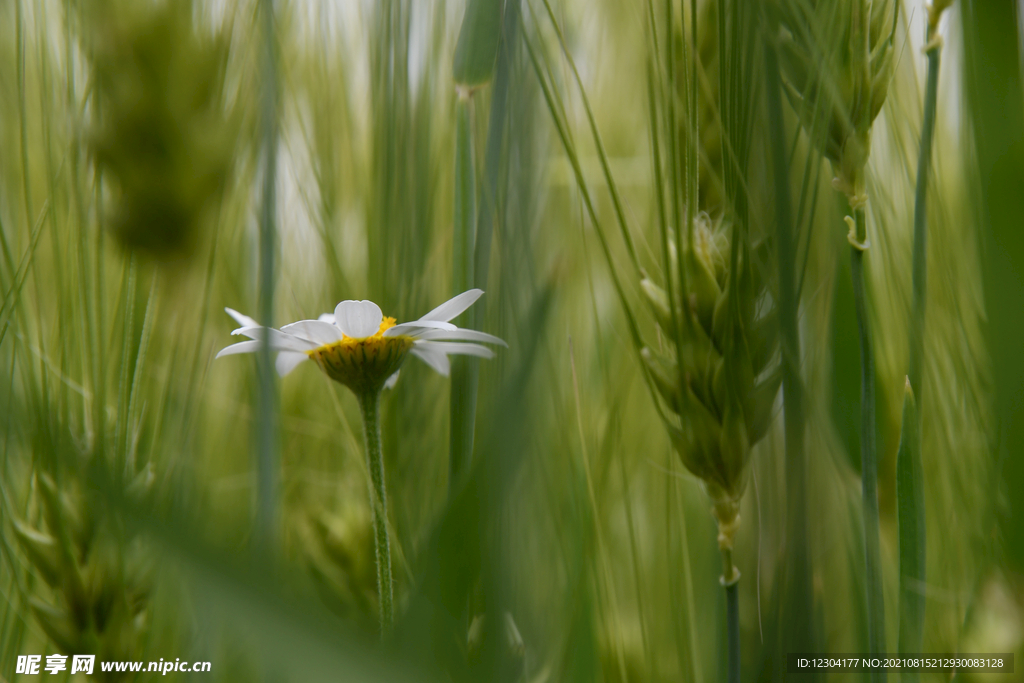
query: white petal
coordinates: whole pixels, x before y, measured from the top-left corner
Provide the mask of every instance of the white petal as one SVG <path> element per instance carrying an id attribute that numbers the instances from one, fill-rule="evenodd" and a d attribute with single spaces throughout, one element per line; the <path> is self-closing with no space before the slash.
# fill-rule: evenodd
<path id="1" fill-rule="evenodd" d="M 507 343 L 501 339 L 492 335 L 479 331 L 459 328 L 453 331 L 435 330 L 426 330 L 419 334 L 415 335 L 418 339 L 427 340 L 472 341 L 496 344 L 501 346 L 508 347 Z"/>
<path id="2" fill-rule="evenodd" d="M 281 377 L 285 377 L 302 362 L 310 358 L 304 353 L 284 351 L 278 354 L 275 365 L 278 373 Z"/>
<path id="3" fill-rule="evenodd" d="M 471 289 L 456 296 L 424 315 L 420 320 L 431 320 L 447 322 L 459 315 L 471 306 L 484 292 L 479 289 Z"/>
<path id="4" fill-rule="evenodd" d="M 419 320 L 395 325 L 384 332 L 384 336 L 388 337 L 400 335 L 406 335 L 418 337 L 420 332 L 430 329 L 448 330 L 451 331 L 459 329 L 454 325 L 448 322 L 424 320 Z"/>
<path id="5" fill-rule="evenodd" d="M 260 342 L 256 341 L 244 341 L 224 348 L 218 352 L 215 358 L 219 358 L 223 356 L 245 353 L 254 353 L 260 348 Z"/>
<path id="6" fill-rule="evenodd" d="M 237 332 L 250 338 L 259 341 L 263 339 L 264 333 L 266 333 L 271 348 L 281 351 L 305 351 L 317 348 L 319 344 L 300 337 L 293 336 L 276 329 L 259 327 L 240 328 Z"/>
<path id="7" fill-rule="evenodd" d="M 450 342 L 430 341 L 423 341 L 417 343 L 414 348 L 423 348 L 436 349 L 446 354 L 453 355 L 471 355 L 489 359 L 494 357 L 494 352 L 486 347 L 475 344 Z"/>
<path id="8" fill-rule="evenodd" d="M 399 378 L 400 370 L 399 370 L 394 373 L 387 379 L 385 383 L 384 388 L 389 390 L 393 388 L 396 384 Z"/>
<path id="9" fill-rule="evenodd" d="M 334 325 L 329 323 L 316 320 L 305 320 L 283 326 L 280 331 L 296 336 L 321 344 L 328 344 L 342 340 L 342 332 Z"/>
<path id="10" fill-rule="evenodd" d="M 339 303 L 335 310 L 335 323 L 342 333 L 354 339 L 362 339 L 374 335 L 378 330 L 383 319 L 382 312 L 378 305 L 371 301 L 361 301 L 347 300 Z"/>
<path id="11" fill-rule="evenodd" d="M 323 313 L 317 317 L 319 321 L 324 322 L 331 324 L 335 324 L 335 317 L 334 313 Z"/>
<path id="12" fill-rule="evenodd" d="M 224 311 L 230 315 L 241 327 L 255 327 L 260 325 L 254 319 L 239 312 L 231 308 L 225 307 Z"/>
<path id="13" fill-rule="evenodd" d="M 450 375 L 450 364 L 446 354 L 438 349 L 433 349 L 428 345 L 414 345 L 410 352 L 425 362 L 441 375 L 446 376 Z"/>

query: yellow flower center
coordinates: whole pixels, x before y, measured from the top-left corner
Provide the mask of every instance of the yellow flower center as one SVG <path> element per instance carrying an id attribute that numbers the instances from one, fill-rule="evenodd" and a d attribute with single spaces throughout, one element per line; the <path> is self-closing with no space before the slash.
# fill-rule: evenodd
<path id="1" fill-rule="evenodd" d="M 343 384 L 357 393 L 379 390 L 390 376 L 399 369 L 414 340 L 406 335 L 385 337 L 384 332 L 397 324 L 394 317 L 384 317 L 378 330 L 373 336 L 361 339 L 344 336 L 342 340 L 321 346 L 306 353 L 330 378 Z"/>

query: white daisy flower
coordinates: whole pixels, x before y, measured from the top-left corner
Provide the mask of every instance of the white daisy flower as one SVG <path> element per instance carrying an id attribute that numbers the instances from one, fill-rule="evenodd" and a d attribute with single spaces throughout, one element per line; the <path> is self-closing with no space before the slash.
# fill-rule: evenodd
<path id="1" fill-rule="evenodd" d="M 278 352 L 275 368 L 283 378 L 303 361 L 312 360 L 331 378 L 345 385 L 358 394 L 392 386 L 407 354 L 412 353 L 445 377 L 450 373 L 449 355 L 469 355 L 492 359 L 493 351 L 477 342 L 508 346 L 503 340 L 484 332 L 459 328 L 449 322 L 470 307 L 484 292 L 479 289 L 471 289 L 456 296 L 415 321 L 397 324 L 395 318 L 384 316 L 375 302 L 348 300 L 340 302 L 333 313 L 325 313 L 316 320 L 301 320 L 278 329 L 262 327 L 253 319 L 229 308 L 224 310 L 242 326 L 231 333 L 252 339 L 223 348 L 216 356 L 257 352 L 265 334 L 271 348 Z"/>

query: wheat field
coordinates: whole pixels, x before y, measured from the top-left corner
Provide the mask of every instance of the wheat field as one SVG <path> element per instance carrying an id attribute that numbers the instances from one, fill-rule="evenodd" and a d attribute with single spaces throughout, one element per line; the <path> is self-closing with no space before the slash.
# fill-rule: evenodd
<path id="1" fill-rule="evenodd" d="M 1014 674 L 958 670 L 788 673 L 788 654 L 999 656 L 1024 654 L 1024 534 L 1022 530 L 1024 338 L 1024 93 L 1021 4 L 1004 0 L 535 0 L 0 0 L 0 681 L 58 680 L 660 682 L 816 680 L 1013 681 Z M 73 655 L 95 655 L 95 669 L 73 671 Z"/>

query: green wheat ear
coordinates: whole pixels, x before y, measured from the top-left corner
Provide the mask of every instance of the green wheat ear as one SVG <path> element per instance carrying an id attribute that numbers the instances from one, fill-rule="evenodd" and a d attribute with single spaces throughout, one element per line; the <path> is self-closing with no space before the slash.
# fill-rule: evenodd
<path id="1" fill-rule="evenodd" d="M 86 139 L 91 157 L 113 190 L 112 229 L 124 246 L 167 260 L 191 254 L 212 208 L 219 202 L 234 166 L 237 131 L 232 116 L 225 114 L 223 86 L 229 46 L 224 38 L 202 36 L 194 27 L 192 1 L 164 1 L 143 9 L 140 4 L 116 1 L 88 4 L 82 35 L 96 84 L 97 119 Z"/>
<path id="2" fill-rule="evenodd" d="M 299 529 L 305 561 L 319 593 L 328 607 L 344 617 L 358 621 L 369 627 L 376 621 L 379 609 L 377 595 L 373 521 L 369 511 L 363 506 L 349 503 L 336 512 L 325 509 L 310 510 Z"/>
<path id="3" fill-rule="evenodd" d="M 738 508 L 746 483 L 751 447 L 763 438 L 770 424 L 771 410 L 781 383 L 781 373 L 773 365 L 778 339 L 774 304 L 766 311 L 757 309 L 768 288 L 764 277 L 757 277 L 751 259 L 752 249 L 740 248 L 735 267 L 740 271 L 733 279 L 728 256 L 737 233 L 724 219 L 713 222 L 703 214 L 696 223 L 692 244 L 683 248 L 683 261 L 690 289 L 686 296 L 681 291 L 672 296 L 647 277 L 640 283 L 645 299 L 663 335 L 674 349 L 663 354 L 645 346 L 641 356 L 658 392 L 676 419 L 665 420 L 675 450 L 688 470 L 703 481 L 714 504 L 714 512 L 724 536 L 722 542 L 731 545 L 738 519 Z M 670 300 L 688 304 L 671 311 Z"/>
<path id="4" fill-rule="evenodd" d="M 117 535 L 101 530 L 84 496 L 71 487 L 60 489 L 47 474 L 37 476 L 43 522 L 39 527 L 17 520 L 13 523 L 15 536 L 32 566 L 49 588 L 45 599 L 37 594 L 29 597 L 29 604 L 37 623 L 58 648 L 69 653 L 96 653 L 100 659 L 125 660 L 138 658 L 149 630 L 150 597 L 153 589 L 153 566 L 144 550 L 136 543 L 114 540 Z M 126 488 L 127 493 L 145 495 L 153 481 L 147 470 Z"/>
<path id="5" fill-rule="evenodd" d="M 698 190 L 697 208 L 715 215 L 725 208 L 728 200 L 724 183 L 725 171 L 725 159 L 735 155 L 735 151 L 729 149 L 723 124 L 721 88 L 722 62 L 720 55 L 719 33 L 716 29 L 720 3 L 716 0 L 701 3 L 698 10 L 696 56 L 699 60 L 697 111 L 696 154 L 699 167 L 697 176 Z M 676 127 L 676 135 L 684 149 L 690 145 L 690 130 L 687 120 L 680 120 Z M 675 96 L 679 102 L 684 102 L 688 96 L 687 89 L 692 85 L 681 79 L 676 83 Z M 681 53 L 677 55 L 675 67 L 676 73 L 683 73 L 691 66 Z"/>
<path id="6" fill-rule="evenodd" d="M 854 207 L 863 204 L 865 195 L 863 171 L 870 150 L 870 129 L 885 100 L 893 69 L 893 52 L 898 4 L 892 0 L 777 0 L 772 4 L 779 26 L 778 45 L 784 89 L 804 128 L 813 142 L 832 163 L 836 176 L 834 182 L 837 189 L 845 193 Z"/>
<path id="7" fill-rule="evenodd" d="M 866 601 L 869 651 L 876 654 L 885 652 L 885 625 L 878 510 L 875 397 L 875 364 L 865 284 L 865 253 L 868 248 L 864 170 L 869 156 L 871 126 L 885 99 L 893 67 L 893 49 L 898 3 L 893 0 L 776 0 L 771 7 L 777 22 L 777 42 L 782 84 L 810 139 L 831 163 L 835 174 L 833 186 L 846 195 L 853 215 L 845 217 L 851 249 L 851 279 L 853 285 L 861 363 L 861 478 L 864 524 Z M 885 682 L 885 672 L 874 672 L 871 679 L 879 683 Z"/>

